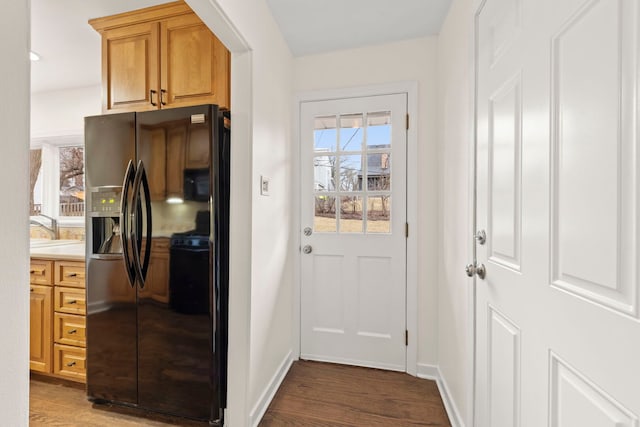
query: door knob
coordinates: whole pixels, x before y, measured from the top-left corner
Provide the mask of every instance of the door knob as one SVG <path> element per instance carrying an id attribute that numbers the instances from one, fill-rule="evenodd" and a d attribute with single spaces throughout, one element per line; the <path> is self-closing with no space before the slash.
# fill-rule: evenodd
<path id="1" fill-rule="evenodd" d="M 306 236 L 310 236 L 312 233 L 312 229 L 309 227 L 305 227 L 303 231 L 304 235 Z"/>
<path id="2" fill-rule="evenodd" d="M 472 277 L 476 274 L 480 279 L 484 279 L 486 275 L 486 269 L 483 263 L 478 266 L 477 264 L 468 264 L 465 269 L 466 273 L 468 277 Z"/>
<path id="3" fill-rule="evenodd" d="M 484 245 L 486 242 L 486 238 L 487 238 L 485 230 L 478 230 L 474 236 L 475 240 L 477 241 L 479 245 Z"/>
<path id="4" fill-rule="evenodd" d="M 305 245 L 302 250 L 304 254 L 310 254 L 312 251 L 312 247 L 309 245 Z"/>

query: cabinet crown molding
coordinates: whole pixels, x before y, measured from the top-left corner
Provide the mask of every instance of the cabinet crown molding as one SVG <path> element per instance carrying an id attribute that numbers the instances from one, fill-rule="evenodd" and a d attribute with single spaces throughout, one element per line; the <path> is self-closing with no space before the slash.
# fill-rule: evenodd
<path id="1" fill-rule="evenodd" d="M 195 13 L 183 0 L 173 2 L 149 7 L 99 18 L 90 19 L 88 22 L 95 30 L 99 32 L 129 25 L 133 23 L 141 23 L 159 20 L 176 16 Z"/>

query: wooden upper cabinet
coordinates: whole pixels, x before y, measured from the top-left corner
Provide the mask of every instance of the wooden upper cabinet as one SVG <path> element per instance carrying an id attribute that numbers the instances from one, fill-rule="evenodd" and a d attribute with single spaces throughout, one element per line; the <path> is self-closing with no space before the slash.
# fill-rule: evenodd
<path id="1" fill-rule="evenodd" d="M 103 112 L 142 111 L 211 103 L 230 108 L 230 53 L 183 0 L 102 18 L 93 19 L 88 22 L 102 35 L 102 66 Z"/>
<path id="2" fill-rule="evenodd" d="M 169 107 L 176 107 L 209 103 L 228 106 L 229 88 L 229 52 L 200 19 L 194 14 L 190 14 L 168 19 L 161 23 L 161 91 L 161 100 Z"/>
<path id="3" fill-rule="evenodd" d="M 102 62 L 103 112 L 121 112 L 154 110 L 158 108 L 159 102 L 158 86 L 159 82 L 159 64 L 158 51 L 159 27 L 157 23 L 152 22 L 105 30 L 102 35 Z"/>

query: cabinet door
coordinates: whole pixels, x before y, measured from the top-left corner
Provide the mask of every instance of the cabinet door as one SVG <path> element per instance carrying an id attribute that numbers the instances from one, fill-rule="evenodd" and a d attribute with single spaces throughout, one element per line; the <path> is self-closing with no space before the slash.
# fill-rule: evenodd
<path id="1" fill-rule="evenodd" d="M 145 287 L 137 292 L 140 298 L 149 298 L 155 301 L 165 304 L 169 302 L 169 290 L 168 286 L 169 274 L 169 238 L 154 238 L 152 242 L 152 250 L 147 278 L 145 282 Z"/>
<path id="2" fill-rule="evenodd" d="M 149 184 L 151 201 L 164 201 L 166 197 L 166 129 L 159 127 L 139 126 L 138 155 L 139 159 L 143 160 L 145 167 Z"/>
<path id="3" fill-rule="evenodd" d="M 34 285 L 30 285 L 30 369 L 34 371 L 51 373 L 52 339 L 52 318 L 53 314 L 52 305 L 52 290 L 51 286 Z"/>
<path id="4" fill-rule="evenodd" d="M 163 303 L 169 303 L 169 290 L 168 286 L 169 274 L 169 253 L 159 253 L 153 255 L 152 260 L 154 281 L 151 284 L 151 298 L 156 301 Z"/>
<path id="5" fill-rule="evenodd" d="M 161 39 L 161 84 L 163 104 L 162 108 L 176 107 L 212 103 L 224 107 L 229 107 L 229 73 L 230 53 L 195 14 L 189 14 L 167 19 L 162 22 L 160 31 Z"/>
<path id="6" fill-rule="evenodd" d="M 102 56 L 103 112 L 123 112 L 153 110 L 159 108 L 159 64 L 158 23 L 151 22 L 107 30 L 102 33 Z"/>
<path id="7" fill-rule="evenodd" d="M 187 124 L 181 124 L 168 129 L 167 142 L 167 197 L 174 197 L 183 198 L 184 189 L 183 187 L 184 179 L 185 157 L 185 147 L 187 139 Z"/>

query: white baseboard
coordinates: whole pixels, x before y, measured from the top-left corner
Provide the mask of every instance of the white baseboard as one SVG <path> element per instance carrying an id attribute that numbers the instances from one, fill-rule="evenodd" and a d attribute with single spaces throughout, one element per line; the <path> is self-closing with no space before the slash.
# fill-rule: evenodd
<path id="1" fill-rule="evenodd" d="M 277 391 L 289 370 L 294 360 L 292 353 L 292 351 L 289 351 L 283 360 L 264 390 L 255 406 L 253 408 L 249 416 L 249 426 L 256 427 L 261 420 L 269 406 Z"/>
<path id="2" fill-rule="evenodd" d="M 424 379 L 432 380 L 436 381 L 440 378 L 439 374 L 438 365 L 432 365 L 417 363 L 417 377 Z"/>
<path id="3" fill-rule="evenodd" d="M 441 396 L 452 427 L 465 427 L 464 423 L 459 411 L 452 398 L 447 384 L 438 367 L 436 367 L 437 373 L 437 378 L 436 382 Z"/>
<path id="4" fill-rule="evenodd" d="M 417 364 L 417 375 L 419 378 L 431 380 L 435 381 L 438 387 L 446 411 L 452 427 L 465 427 L 457 407 L 452 399 L 447 385 L 437 365 L 421 364 Z"/>

